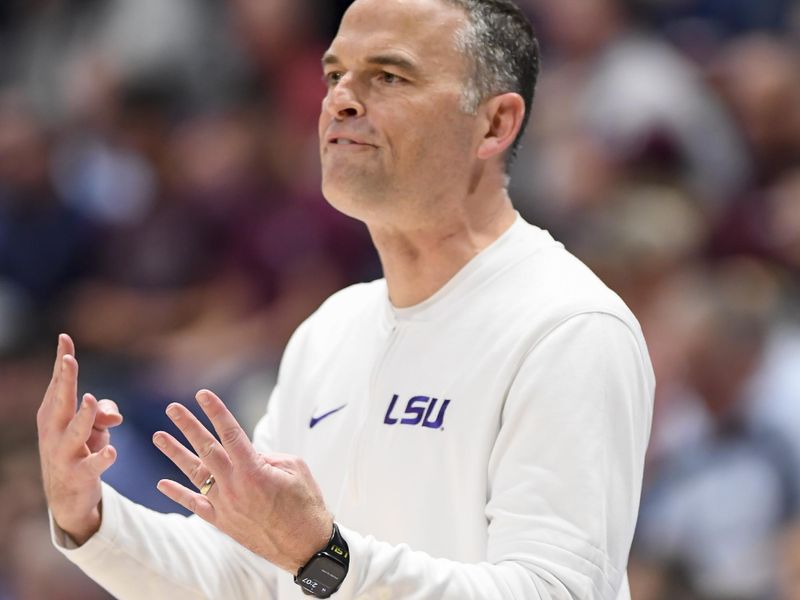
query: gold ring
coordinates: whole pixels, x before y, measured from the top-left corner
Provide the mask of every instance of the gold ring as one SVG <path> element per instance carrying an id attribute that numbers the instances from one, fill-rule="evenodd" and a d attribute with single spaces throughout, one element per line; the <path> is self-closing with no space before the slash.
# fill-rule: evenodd
<path id="1" fill-rule="evenodd" d="M 203 482 L 199 489 L 200 493 L 205 496 L 207 495 L 215 483 L 215 479 L 212 473 L 204 482 Z"/>

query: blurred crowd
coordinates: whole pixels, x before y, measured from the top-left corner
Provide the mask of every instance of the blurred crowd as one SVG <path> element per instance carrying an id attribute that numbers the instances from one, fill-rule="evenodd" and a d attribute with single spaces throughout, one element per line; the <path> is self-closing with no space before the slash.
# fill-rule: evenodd
<path id="1" fill-rule="evenodd" d="M 149 443 L 153 430 L 172 429 L 162 410 L 173 400 L 194 408 L 193 394 L 203 386 L 217 390 L 249 429 L 263 413 L 283 347 L 292 331 L 327 295 L 348 284 L 381 276 L 365 227 L 328 208 L 319 191 L 316 120 L 324 90 L 318 61 L 348 0 L 3 0 L 0 4 L 0 529 L 0 600 L 92 600 L 109 598 L 51 549 L 36 448 L 35 414 L 51 372 L 57 333 L 68 331 L 77 343 L 82 391 L 116 400 L 126 421 L 112 436 L 120 457 L 105 479 L 130 497 L 159 511 L 180 511 L 153 489 L 158 478 L 182 477 Z M 529 132 L 512 172 L 511 195 L 523 217 L 550 231 L 624 297 L 642 323 L 656 370 L 658 392 L 640 516 L 629 569 L 634 600 L 743 600 L 800 598 L 800 93 L 800 2 L 796 0 L 523 0 L 543 43 L 543 67 Z"/>

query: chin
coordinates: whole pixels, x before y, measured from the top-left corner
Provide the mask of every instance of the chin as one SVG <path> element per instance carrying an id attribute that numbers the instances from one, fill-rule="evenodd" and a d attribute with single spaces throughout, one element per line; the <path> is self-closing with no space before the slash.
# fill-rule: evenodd
<path id="1" fill-rule="evenodd" d="M 322 186 L 323 195 L 329 204 L 340 212 L 355 219 L 366 222 L 372 219 L 380 209 L 381 199 L 385 197 L 385 190 L 375 189 L 375 186 L 365 185 L 363 181 L 355 181 L 351 178 L 333 177 L 323 175 Z"/>
<path id="2" fill-rule="evenodd" d="M 334 208 L 340 212 L 350 217 L 363 221 L 366 217 L 363 206 L 365 204 L 360 200 L 359 195 L 352 190 L 352 186 L 342 186 L 340 181 L 336 184 L 323 180 L 322 187 L 322 193 L 328 203 Z"/>

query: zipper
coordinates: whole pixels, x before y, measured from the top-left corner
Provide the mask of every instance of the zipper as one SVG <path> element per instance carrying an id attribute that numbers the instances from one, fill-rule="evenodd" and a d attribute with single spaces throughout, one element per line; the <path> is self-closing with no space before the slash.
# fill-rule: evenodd
<path id="1" fill-rule="evenodd" d="M 367 426 L 370 418 L 374 415 L 376 407 L 380 406 L 377 391 L 379 379 L 387 358 L 399 335 L 399 325 L 393 318 L 391 327 L 382 351 L 374 366 L 370 377 L 368 403 L 358 427 L 356 440 L 353 446 L 354 455 L 352 463 L 353 467 L 350 485 L 350 490 L 357 502 L 360 498 L 361 487 L 360 483 L 363 479 L 364 461 L 363 449 L 365 444 L 365 438 L 373 429 Z"/>

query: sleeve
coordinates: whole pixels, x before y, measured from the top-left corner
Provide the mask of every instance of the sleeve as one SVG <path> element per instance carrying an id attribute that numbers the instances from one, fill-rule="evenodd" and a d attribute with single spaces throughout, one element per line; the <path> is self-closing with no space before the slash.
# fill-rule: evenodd
<path id="1" fill-rule="evenodd" d="M 79 548 L 51 519 L 52 538 L 56 547 L 90 577 L 120 600 L 167 598 L 171 600 L 191 600 L 229 598 L 269 600 L 275 598 L 275 580 L 277 568 L 246 549 L 198 517 L 158 513 L 129 500 L 104 483 L 103 488 L 103 518 L 100 530 Z"/>
<path id="2" fill-rule="evenodd" d="M 336 598 L 402 598 L 406 600 L 480 600 L 609 599 L 628 597 L 625 572 L 638 509 L 645 452 L 649 436 L 655 380 L 641 334 L 614 315 L 594 313 L 575 316 L 558 325 L 529 351 L 510 387 L 504 408 L 502 422 L 490 459 L 486 511 L 488 530 L 486 562 L 471 565 L 432 557 L 404 546 L 394 546 L 345 528 L 341 529 L 351 549 L 351 571 Z"/>

